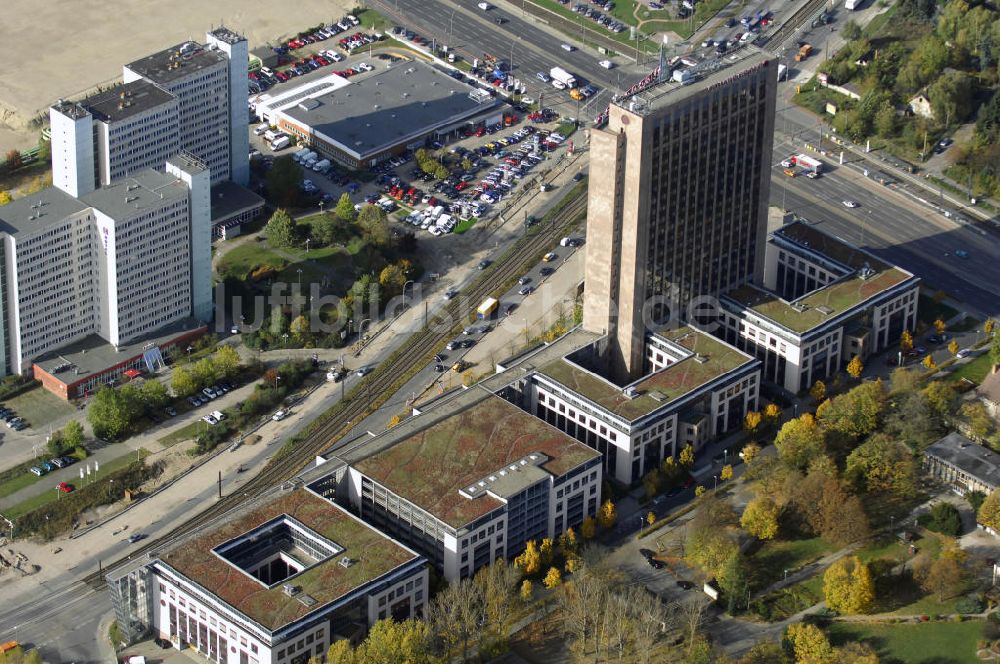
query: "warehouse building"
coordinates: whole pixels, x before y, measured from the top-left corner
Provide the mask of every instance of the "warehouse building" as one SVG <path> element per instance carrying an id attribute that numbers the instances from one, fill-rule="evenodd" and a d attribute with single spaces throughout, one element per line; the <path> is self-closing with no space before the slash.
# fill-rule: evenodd
<path id="1" fill-rule="evenodd" d="M 273 97 L 257 99 L 255 112 L 264 120 L 304 142 L 323 156 L 350 168 L 368 168 L 405 151 L 423 147 L 427 139 L 445 135 L 482 122 L 493 124 L 502 122 L 503 110 L 500 102 L 488 92 L 455 79 L 429 64 L 413 61 L 395 63 L 384 69 L 357 75 L 348 80 L 333 74 L 321 76 Z"/>

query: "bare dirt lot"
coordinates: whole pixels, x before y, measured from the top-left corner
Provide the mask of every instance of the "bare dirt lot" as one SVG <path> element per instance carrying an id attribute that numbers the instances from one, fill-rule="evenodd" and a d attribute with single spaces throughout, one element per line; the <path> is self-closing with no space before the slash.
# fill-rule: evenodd
<path id="1" fill-rule="evenodd" d="M 96 85 L 120 77 L 123 64 L 188 39 L 203 40 L 206 31 L 223 23 L 246 36 L 252 49 L 314 25 L 340 18 L 358 3 L 347 0 L 299 0 L 293 6 L 261 0 L 178 0 L 168 3 L 145 0 L 114 0 L 107 2 L 68 0 L 8 0 L 0 28 L 0 55 L 6 65 L 0 69 L 0 148 L 23 147 L 36 143 L 37 133 L 29 128 L 30 121 L 60 97 L 73 98 Z"/>

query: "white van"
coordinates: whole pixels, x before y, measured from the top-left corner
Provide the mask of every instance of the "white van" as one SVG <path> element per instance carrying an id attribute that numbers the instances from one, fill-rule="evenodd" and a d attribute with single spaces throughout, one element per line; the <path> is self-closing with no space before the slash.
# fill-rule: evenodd
<path id="1" fill-rule="evenodd" d="M 566 43 L 562 43 L 561 46 L 562 49 L 568 52 L 572 52 L 576 49 L 573 45 Z"/>
<path id="2" fill-rule="evenodd" d="M 256 136 L 260 136 L 264 134 L 269 129 L 269 125 L 267 123 L 263 123 L 254 128 L 254 133 Z"/>
<path id="3" fill-rule="evenodd" d="M 485 2 L 481 2 L 477 5 L 481 10 L 486 11 L 488 11 L 491 7 L 490 3 Z"/>

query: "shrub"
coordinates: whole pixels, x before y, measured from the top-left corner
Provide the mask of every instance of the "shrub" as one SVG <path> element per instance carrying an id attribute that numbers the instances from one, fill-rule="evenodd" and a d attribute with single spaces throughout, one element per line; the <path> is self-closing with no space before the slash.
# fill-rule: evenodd
<path id="1" fill-rule="evenodd" d="M 963 614 L 972 614 L 981 613 L 985 607 L 983 600 L 978 595 L 969 595 L 958 600 L 955 605 L 956 612 Z"/>

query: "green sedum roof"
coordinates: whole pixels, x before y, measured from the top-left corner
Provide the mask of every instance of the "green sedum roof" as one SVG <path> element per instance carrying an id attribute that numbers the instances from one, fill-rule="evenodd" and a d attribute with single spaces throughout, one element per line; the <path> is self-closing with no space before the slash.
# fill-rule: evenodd
<path id="1" fill-rule="evenodd" d="M 622 388 L 563 357 L 540 368 L 540 373 L 613 413 L 630 421 L 634 421 L 716 379 L 755 360 L 750 356 L 707 334 L 686 326 L 660 336 L 681 346 L 694 354 L 679 361 L 632 384 L 640 395 L 631 399 L 625 396 Z"/>
<path id="2" fill-rule="evenodd" d="M 417 555 L 348 514 L 339 507 L 303 489 L 299 489 L 272 500 L 184 543 L 161 558 L 167 565 L 272 632 L 415 559 Z M 212 552 L 215 547 L 252 530 L 281 515 L 292 517 L 317 533 L 343 547 L 343 551 L 286 580 L 317 601 L 311 608 L 284 593 L 281 583 L 270 589 Z M 346 555 L 356 562 L 346 568 L 338 563 Z"/>
<path id="3" fill-rule="evenodd" d="M 490 396 L 475 405 L 434 424 L 385 450 L 355 464 L 355 469 L 454 528 L 459 528 L 500 507 L 502 503 L 486 493 L 471 499 L 461 496 L 459 491 L 531 453 L 541 452 L 550 459 L 540 467 L 554 476 L 559 476 L 596 457 L 600 454 L 539 419 L 496 396 Z"/>

